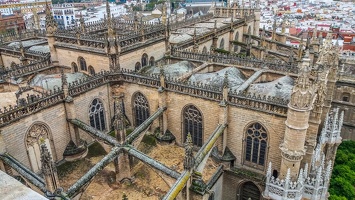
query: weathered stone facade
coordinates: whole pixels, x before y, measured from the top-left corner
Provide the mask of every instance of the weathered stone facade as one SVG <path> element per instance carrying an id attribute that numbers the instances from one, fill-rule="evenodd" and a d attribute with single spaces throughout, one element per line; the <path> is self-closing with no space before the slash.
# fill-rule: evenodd
<path id="1" fill-rule="evenodd" d="M 33 100 L 27 99 L 25 104 L 0 109 L 0 168 L 11 166 L 16 174 L 25 172 L 30 182 L 43 192 L 47 183 L 25 168 L 36 171 L 32 163 L 39 163 L 37 145 L 30 149 L 26 142 L 30 128 L 34 125 L 43 124 L 48 132 L 48 138 L 36 138 L 36 140 L 44 140 L 53 160 L 58 163 L 68 158 L 68 153 L 84 155 L 80 149 L 96 140 L 101 141 L 109 152 L 92 171 L 84 176 L 65 192 L 72 198 L 76 196 L 87 181 L 93 178 L 99 170 L 115 159 L 117 176 L 120 180 L 130 178 L 128 156 L 132 156 L 148 164 L 176 181 L 164 199 L 209 199 L 213 195 L 215 199 L 264 199 L 271 198 L 280 199 L 290 194 L 287 199 L 321 199 L 325 196 L 312 196 L 306 191 L 321 190 L 323 195 L 328 189 L 329 168 L 341 139 L 339 134 L 343 120 L 341 112 L 333 116 L 330 106 L 345 102 L 354 103 L 354 91 L 345 84 L 335 85 L 337 75 L 337 47 L 330 44 L 329 39 L 318 49 L 309 46 L 304 49 L 295 49 L 282 43 L 286 35 L 273 33 L 273 40 L 266 39 L 258 33 L 260 13 L 258 8 L 246 8 L 235 5 L 229 8 L 212 7 L 213 13 L 181 22 L 157 24 L 146 24 L 136 21 L 124 22 L 108 17 L 107 21 L 81 25 L 79 30 L 56 30 L 56 25 L 48 11 L 47 18 L 48 25 L 46 33 L 49 49 L 46 53 L 35 53 L 22 48 L 0 47 L 1 65 L 6 66 L 0 72 L 5 82 L 16 76 L 29 79 L 36 73 L 58 73 L 61 69 L 61 84 L 53 91 L 44 91 Z M 175 140 L 177 145 L 183 146 L 190 131 L 196 154 L 189 166 L 181 174 L 135 150 L 142 137 L 141 133 L 148 128 L 153 132 L 159 129 L 160 133 L 156 137 L 160 139 Z M 275 83 L 276 96 L 267 96 L 265 92 L 257 94 L 248 92 L 249 85 L 269 83 L 286 76 L 296 82 L 290 93 L 290 100 L 276 95 L 287 93 L 280 82 Z M 127 123 L 135 130 L 126 138 L 114 138 L 106 134 L 111 131 L 122 132 L 115 123 L 118 115 L 127 117 Z M 163 67 L 183 61 L 189 61 L 194 70 L 180 77 L 165 72 Z M 204 183 L 201 178 L 206 159 L 210 154 L 220 166 L 208 183 Z M 241 86 L 233 90 L 229 83 L 229 74 L 219 75 L 220 71 L 229 67 L 236 68 L 245 79 Z M 223 85 L 217 86 L 187 80 L 196 73 L 206 74 L 215 72 Z M 181 29 L 192 33 L 191 38 L 173 43 L 170 39 L 172 32 Z M 304 180 L 310 176 L 306 171 L 320 174 L 325 180 L 318 187 Z M 64 73 L 79 71 L 91 76 L 68 83 Z M 300 186 L 296 192 L 289 184 L 283 188 L 279 184 L 281 179 L 296 181 Z M 145 66 L 160 66 L 160 74 L 144 74 Z M 196 34 L 200 22 L 208 27 L 205 34 Z M 344 122 L 355 123 L 350 112 L 345 112 Z M 328 123 L 330 118 L 338 120 L 337 128 L 329 128 Z M 45 37 L 40 33 L 24 35 L 26 39 Z M 284 49 L 299 53 L 298 57 L 290 58 Z M 117 111 L 117 98 L 121 101 L 122 111 Z M 67 153 L 68 146 L 73 146 L 79 150 Z M 242 57 L 235 54 L 244 51 L 247 57 Z M 264 54 L 274 59 L 264 60 Z M 21 64 L 11 67 L 12 62 Z M 323 127 L 325 131 L 317 138 Z M 28 59 L 29 65 L 22 64 Z M 53 193 L 54 185 L 49 190 Z"/>

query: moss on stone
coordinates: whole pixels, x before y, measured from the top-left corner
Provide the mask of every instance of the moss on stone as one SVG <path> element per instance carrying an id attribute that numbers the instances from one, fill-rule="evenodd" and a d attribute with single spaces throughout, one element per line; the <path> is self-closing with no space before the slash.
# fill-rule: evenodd
<path id="1" fill-rule="evenodd" d="M 107 134 L 113 137 L 116 137 L 115 131 L 113 130 L 112 130 Z"/>
<path id="2" fill-rule="evenodd" d="M 126 132 L 126 136 L 130 135 L 133 131 L 133 129 L 127 129 Z"/>
<path id="3" fill-rule="evenodd" d="M 89 146 L 88 157 L 95 157 L 103 155 L 106 155 L 106 153 L 103 147 L 97 142 L 93 143 L 93 144 Z"/>
<path id="4" fill-rule="evenodd" d="M 144 138 L 143 136 L 142 142 L 148 145 L 152 146 L 156 146 L 156 140 L 154 136 L 150 135 L 144 135 Z"/>
<path id="5" fill-rule="evenodd" d="M 217 48 L 218 49 L 213 50 L 217 53 L 228 54 L 230 54 L 230 52 L 226 50 Z"/>

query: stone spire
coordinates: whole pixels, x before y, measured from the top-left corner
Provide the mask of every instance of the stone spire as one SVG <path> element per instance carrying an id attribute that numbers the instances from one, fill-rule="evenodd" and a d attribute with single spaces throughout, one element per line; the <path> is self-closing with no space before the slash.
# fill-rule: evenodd
<path id="1" fill-rule="evenodd" d="M 300 61 L 303 55 L 303 45 L 304 47 L 303 43 L 303 39 L 301 39 L 300 42 L 298 52 L 298 58 Z"/>
<path id="2" fill-rule="evenodd" d="M 315 28 L 313 30 L 312 37 L 312 41 L 317 42 L 318 42 L 317 39 L 317 33 L 318 25 L 316 24 Z"/>
<path id="3" fill-rule="evenodd" d="M 80 17 L 79 22 L 80 20 L 80 28 L 82 33 L 85 33 L 86 31 L 85 25 L 85 21 L 83 17 L 81 11 L 80 13 Z"/>
<path id="4" fill-rule="evenodd" d="M 167 7 L 166 2 L 163 3 L 162 14 L 162 22 L 165 26 L 166 25 L 167 17 Z"/>
<path id="5" fill-rule="evenodd" d="M 276 19 L 275 17 L 273 24 L 273 29 L 272 36 L 272 40 L 275 41 L 276 34 L 276 30 L 277 26 L 276 23 Z"/>
<path id="6" fill-rule="evenodd" d="M 57 28 L 57 24 L 56 21 L 55 21 L 50 8 L 48 2 L 46 2 L 46 7 L 45 11 L 46 15 L 45 19 L 47 20 L 45 20 L 46 26 L 46 31 L 47 35 L 52 35 L 56 32 Z"/>
<path id="7" fill-rule="evenodd" d="M 304 57 L 299 65 L 300 75 L 297 79 L 291 95 L 290 104 L 293 108 L 300 109 L 304 109 L 306 110 L 311 109 L 314 97 L 314 87 L 312 83 L 309 78 L 310 76 L 310 65 L 309 52 L 307 49 Z"/>
<path id="8" fill-rule="evenodd" d="M 32 10 L 34 23 L 34 29 L 39 30 L 40 30 L 39 19 L 38 12 L 37 14 L 37 9 L 33 7 L 31 10 Z"/>
<path id="9" fill-rule="evenodd" d="M 190 133 L 188 133 L 186 139 L 186 141 L 184 145 L 185 151 L 184 164 L 184 169 L 187 170 L 193 169 L 192 168 L 194 164 L 193 149 L 193 145 L 192 138 Z"/>
<path id="10" fill-rule="evenodd" d="M 62 89 L 64 93 L 64 98 L 68 97 L 69 96 L 68 91 L 68 86 L 67 77 L 65 73 L 64 74 L 64 70 L 61 70 L 61 77 L 62 85 Z"/>
<path id="11" fill-rule="evenodd" d="M 107 16 L 106 21 L 108 32 L 108 38 L 114 38 L 115 36 L 115 32 L 112 26 L 112 21 L 109 2 L 108 0 L 106 2 L 106 14 Z"/>
<path id="12" fill-rule="evenodd" d="M 51 192 L 52 193 L 59 187 L 59 183 L 56 166 L 55 165 L 45 143 L 43 142 L 40 147 L 41 153 L 41 165 L 42 163 L 41 171 L 44 177 L 47 190 Z"/>

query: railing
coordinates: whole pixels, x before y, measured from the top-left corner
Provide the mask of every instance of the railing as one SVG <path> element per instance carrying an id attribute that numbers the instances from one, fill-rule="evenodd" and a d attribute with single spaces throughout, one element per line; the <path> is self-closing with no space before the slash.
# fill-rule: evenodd
<path id="1" fill-rule="evenodd" d="M 20 36 L 21 40 L 26 39 L 40 37 L 45 37 L 46 35 L 45 31 L 41 30 L 24 30 L 26 31 L 22 31 L 17 34 L 13 32 L 9 33 L 1 34 L 0 39 L 0 43 L 6 43 L 18 40 Z"/>
<path id="2" fill-rule="evenodd" d="M 43 109 L 54 105 L 62 101 L 64 96 L 63 91 L 61 90 L 54 90 L 53 92 L 51 91 L 47 94 L 42 94 L 42 96 L 37 96 L 36 100 L 31 103 L 29 103 L 24 106 L 16 106 L 12 107 L 11 104 L 9 107 L 5 107 L 2 109 L 4 110 L 0 109 L 0 127 L 2 127 L 23 117 L 30 115 L 39 111 Z"/>
<path id="3" fill-rule="evenodd" d="M 48 68 L 51 64 L 50 57 L 48 57 L 44 59 L 37 62 L 22 66 L 23 65 L 16 65 L 12 67 L 5 68 L 3 72 L 1 73 L 3 77 L 17 77 L 22 76 L 29 73 L 33 73 L 40 70 Z"/>
<path id="4" fill-rule="evenodd" d="M 191 51 L 175 50 L 172 51 L 172 56 L 174 57 L 188 59 L 203 61 L 206 61 L 218 63 L 238 65 L 243 66 L 257 68 L 261 68 L 265 69 L 265 68 L 276 71 L 286 72 L 298 74 L 298 68 L 296 65 L 284 64 L 280 63 L 282 62 L 267 62 L 253 58 L 241 57 L 233 55 L 221 54 L 204 53 L 200 52 L 196 53 Z"/>
<path id="5" fill-rule="evenodd" d="M 186 84 L 182 83 L 176 79 L 168 78 L 167 77 L 166 86 L 166 90 L 184 94 L 188 94 L 188 95 L 206 99 L 220 102 L 223 98 L 222 93 L 222 89 L 220 88 L 214 88 L 210 86 L 194 83 L 196 82 Z"/>
<path id="6" fill-rule="evenodd" d="M 238 93 L 236 92 L 230 92 L 228 98 L 228 102 L 229 102 L 233 105 L 235 105 L 248 108 L 265 111 L 286 116 L 287 114 L 288 107 L 287 105 L 289 101 L 280 98 L 268 96 L 263 95 L 263 96 L 255 94 L 242 92 Z"/>
<path id="7" fill-rule="evenodd" d="M 222 89 L 223 88 L 189 82 L 190 83 L 183 83 L 175 79 L 167 77 L 165 80 L 165 85 L 161 85 L 160 79 L 159 75 L 144 76 L 132 71 L 123 69 L 118 72 L 112 72 L 104 71 L 96 74 L 96 75 L 78 80 L 68 85 L 68 94 L 73 97 L 112 82 L 123 82 L 141 85 L 157 89 L 163 87 L 166 91 L 178 93 L 217 102 L 221 102 L 223 99 Z M 0 127 L 12 122 L 24 116 L 26 116 L 36 112 L 42 109 L 61 102 L 64 98 L 64 94 L 62 90 L 54 90 L 54 92 L 49 92 L 48 94 L 44 94 L 40 97 L 38 96 L 31 100 L 28 98 L 24 106 L 7 107 L 2 110 L 0 108 Z M 260 96 L 252 94 L 229 92 L 227 100 L 229 104 L 233 106 L 244 107 L 264 112 L 285 116 L 287 112 L 287 101 L 273 97 Z"/>

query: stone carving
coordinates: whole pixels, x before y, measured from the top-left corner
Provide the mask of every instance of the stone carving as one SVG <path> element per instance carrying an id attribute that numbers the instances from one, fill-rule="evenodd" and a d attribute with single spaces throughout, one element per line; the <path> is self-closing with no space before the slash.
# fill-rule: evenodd
<path id="1" fill-rule="evenodd" d="M 184 169 L 186 170 L 190 170 L 193 166 L 194 164 L 193 149 L 193 145 L 192 138 L 190 133 L 189 132 L 186 138 L 186 141 L 184 145 L 185 149 L 184 165 Z"/>
<path id="2" fill-rule="evenodd" d="M 54 163 L 45 143 L 42 143 L 40 147 L 41 147 L 41 159 L 42 169 L 41 169 L 43 174 L 45 175 L 49 175 L 53 172 L 56 172 L 56 168 Z"/>
<path id="3" fill-rule="evenodd" d="M 48 138 L 48 132 L 49 132 L 47 128 L 44 124 L 35 124 L 29 129 L 26 141 L 29 146 L 35 143 L 38 143 L 38 141 L 44 139 Z"/>
<path id="4" fill-rule="evenodd" d="M 57 31 L 57 25 L 56 21 L 55 21 L 50 9 L 48 3 L 46 3 L 46 24 L 45 22 L 46 26 L 46 30 L 47 34 L 52 35 Z"/>

